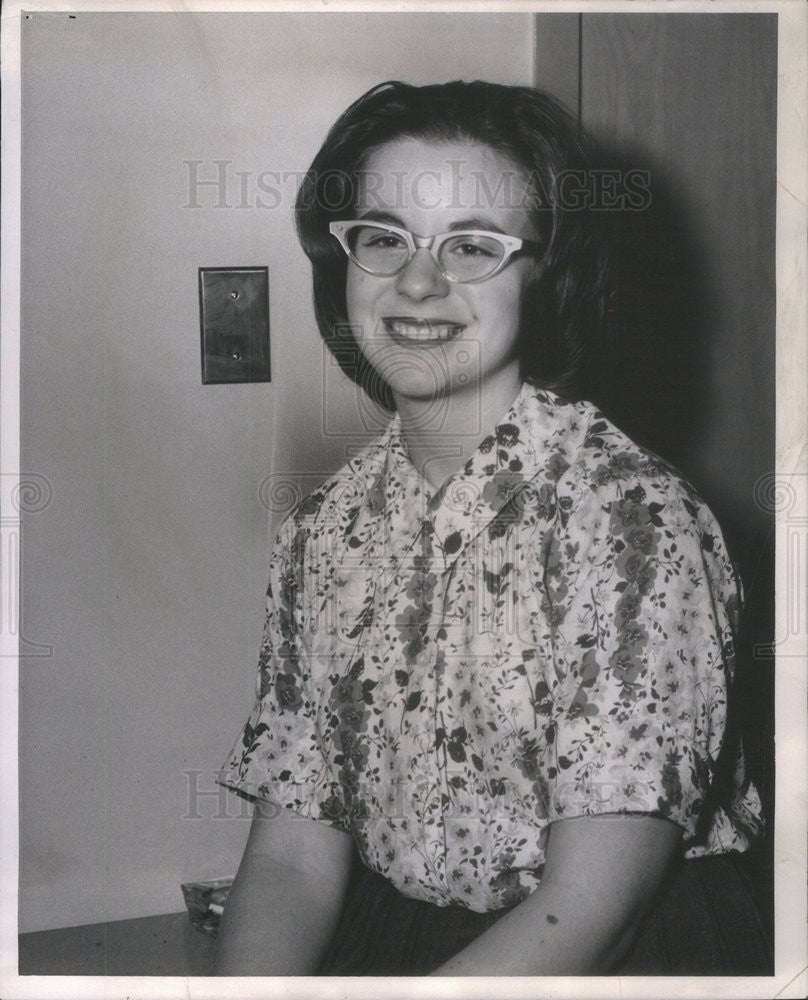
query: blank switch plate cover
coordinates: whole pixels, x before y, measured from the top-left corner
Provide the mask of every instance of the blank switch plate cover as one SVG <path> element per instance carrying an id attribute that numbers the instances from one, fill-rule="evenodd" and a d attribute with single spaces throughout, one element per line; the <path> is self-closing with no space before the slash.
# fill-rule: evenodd
<path id="1" fill-rule="evenodd" d="M 199 287 L 203 384 L 270 382 L 268 267 L 221 268 L 206 267 L 199 269 Z"/>

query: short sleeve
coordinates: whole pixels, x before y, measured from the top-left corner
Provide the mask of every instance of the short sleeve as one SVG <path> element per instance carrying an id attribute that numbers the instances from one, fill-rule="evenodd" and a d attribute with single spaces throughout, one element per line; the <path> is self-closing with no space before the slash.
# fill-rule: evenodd
<path id="1" fill-rule="evenodd" d="M 552 665 L 545 704 L 552 717 L 552 745 L 547 774 L 553 818 L 609 813 L 644 812 L 665 816 L 684 828 L 686 840 L 693 837 L 715 772 L 726 724 L 727 690 L 732 673 L 734 619 L 741 604 L 737 581 L 713 516 L 686 485 L 663 470 L 607 487 L 588 484 L 567 511 L 544 551 L 545 598 L 550 626 Z"/>
<path id="2" fill-rule="evenodd" d="M 218 777 L 219 783 L 244 795 L 261 799 L 290 809 L 308 818 L 323 820 L 340 829 L 347 830 L 338 783 L 332 780 L 319 736 L 317 716 L 318 699 L 301 636 L 302 604 L 304 599 L 303 571 L 306 531 L 290 519 L 281 528 L 271 559 L 264 632 L 260 652 L 256 690 L 257 702 Z"/>

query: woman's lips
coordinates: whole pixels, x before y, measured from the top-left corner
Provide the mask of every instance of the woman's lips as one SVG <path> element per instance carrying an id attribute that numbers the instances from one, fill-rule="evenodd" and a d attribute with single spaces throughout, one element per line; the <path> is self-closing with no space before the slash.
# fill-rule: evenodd
<path id="1" fill-rule="evenodd" d="M 462 330 L 465 325 L 443 319 L 424 320 L 411 317 L 385 317 L 383 321 L 386 329 L 393 339 L 402 342 L 425 344 L 446 342 L 457 336 Z"/>

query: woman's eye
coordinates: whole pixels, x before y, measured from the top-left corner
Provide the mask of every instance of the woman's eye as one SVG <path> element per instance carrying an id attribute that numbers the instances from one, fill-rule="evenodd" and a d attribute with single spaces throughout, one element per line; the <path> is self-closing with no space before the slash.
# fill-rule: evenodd
<path id="1" fill-rule="evenodd" d="M 477 256 L 489 258 L 497 255 L 487 247 L 474 242 L 467 241 L 453 244 L 449 247 L 449 251 L 453 254 L 464 257 L 473 257 Z"/>
<path id="2" fill-rule="evenodd" d="M 405 246 L 404 241 L 396 235 L 387 233 L 366 237 L 362 242 L 364 246 L 377 248 L 390 249 L 400 248 Z"/>

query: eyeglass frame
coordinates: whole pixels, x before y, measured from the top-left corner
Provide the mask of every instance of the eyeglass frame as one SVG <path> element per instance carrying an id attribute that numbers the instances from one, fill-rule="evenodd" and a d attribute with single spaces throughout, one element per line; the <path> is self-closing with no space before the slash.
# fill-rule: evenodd
<path id="1" fill-rule="evenodd" d="M 456 230 L 428 236 L 421 236 L 403 228 L 370 219 L 332 221 L 328 227 L 331 235 L 335 237 L 351 261 L 364 271 L 378 277 L 392 277 L 399 274 L 412 260 L 418 249 L 428 249 L 436 266 L 446 280 L 459 284 L 472 284 L 488 280 L 500 272 L 509 262 L 514 254 L 523 249 L 540 249 L 542 245 L 535 241 L 516 237 L 493 231 L 472 229 L 466 230 Z M 453 277 L 445 272 L 438 259 L 439 250 L 449 239 L 463 236 L 484 237 L 493 238 L 502 244 L 505 252 L 502 258 L 491 272 L 479 278 L 463 279 Z M 405 240 L 409 255 L 399 268 L 389 274 L 380 273 L 372 270 L 360 262 L 347 244 L 347 230 L 354 226 L 372 226 L 400 236 Z"/>

